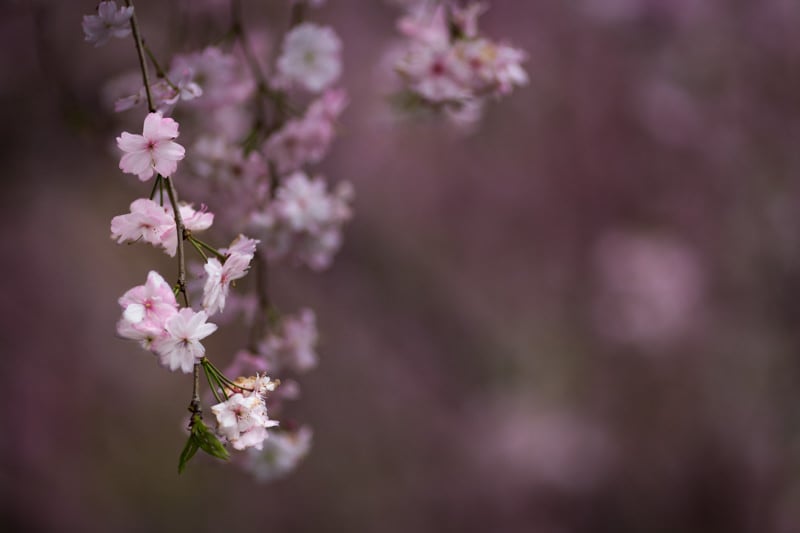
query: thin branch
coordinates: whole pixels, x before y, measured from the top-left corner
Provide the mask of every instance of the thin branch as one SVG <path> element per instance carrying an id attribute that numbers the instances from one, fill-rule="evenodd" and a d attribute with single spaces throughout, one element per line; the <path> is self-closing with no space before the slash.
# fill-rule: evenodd
<path id="1" fill-rule="evenodd" d="M 130 21 L 132 32 L 135 42 L 138 57 L 144 85 L 149 112 L 155 112 L 156 111 L 151 94 L 149 78 L 144 51 L 144 47 L 137 20 L 135 7 Z M 127 7 L 134 7 L 132 0 L 124 0 Z"/>
<path id="2" fill-rule="evenodd" d="M 202 411 L 200 399 L 199 395 L 200 367 L 201 366 L 199 362 L 194 364 L 193 371 L 193 386 L 192 401 L 191 399 L 189 410 L 194 414 L 202 416 Z M 194 420 L 194 417 L 191 419 Z"/>
<path id="3" fill-rule="evenodd" d="M 170 177 L 164 177 L 163 180 L 166 186 L 169 199 L 172 205 L 176 227 L 177 238 L 178 282 L 179 291 L 183 294 L 185 306 L 190 307 L 189 299 L 186 287 L 186 274 L 185 259 L 184 240 L 186 236 L 186 230 L 180 212 L 177 200 L 177 196 Z"/>

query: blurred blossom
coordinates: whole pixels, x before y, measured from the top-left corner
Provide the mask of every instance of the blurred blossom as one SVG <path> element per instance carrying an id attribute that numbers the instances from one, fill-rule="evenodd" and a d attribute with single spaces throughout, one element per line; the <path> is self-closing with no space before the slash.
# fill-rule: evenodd
<path id="1" fill-rule="evenodd" d="M 597 295 L 592 307 L 595 323 L 601 333 L 621 342 L 631 342 L 645 347 L 649 344 L 658 344 L 683 337 L 697 321 L 699 309 L 704 297 L 704 275 L 701 264 L 694 251 L 683 242 L 665 237 L 613 232 L 601 237 L 594 250 L 594 263 L 597 286 Z"/>
<path id="2" fill-rule="evenodd" d="M 113 37 L 120 38 L 125 38 L 131 33 L 130 20 L 133 14 L 134 8 L 130 7 L 120 6 L 118 9 L 115 1 L 104 1 L 99 4 L 97 8 L 97 15 L 88 15 L 84 16 L 82 26 L 85 36 L 85 41 L 92 43 L 96 48 L 105 44 Z"/>
<path id="3" fill-rule="evenodd" d="M 292 472 L 309 452 L 311 447 L 313 433 L 310 427 L 305 426 L 293 431 L 279 429 L 268 429 L 269 436 L 264 442 L 264 447 L 262 451 L 254 450 L 242 457 L 240 463 L 243 468 L 251 472 L 258 481 L 265 482 L 281 478 Z"/>
<path id="4" fill-rule="evenodd" d="M 281 374 L 287 368 L 297 373 L 302 373 L 314 368 L 317 364 L 318 358 L 316 351 L 318 336 L 315 313 L 310 309 L 303 309 L 296 315 L 287 315 L 283 317 L 278 328 L 268 334 L 258 346 L 259 353 L 267 362 L 266 369 L 271 373 Z"/>
<path id="5" fill-rule="evenodd" d="M 665 80 L 648 80 L 641 87 L 639 106 L 641 119 L 644 125 L 656 139 L 667 144 L 682 146 L 694 145 L 699 137 L 703 136 L 703 125 L 700 107 L 690 93 L 676 84 Z"/>
<path id="6" fill-rule="evenodd" d="M 472 126 L 480 115 L 483 100 L 490 97 L 496 98 L 510 94 L 514 88 L 528 84 L 528 76 L 521 64 L 528 58 L 522 50 L 489 39 L 479 34 L 477 22 L 486 6 L 473 3 L 463 8 L 424 5 L 399 18 L 397 28 L 407 38 L 401 51 L 392 50 L 391 55 L 397 54 L 394 69 L 407 93 L 398 95 L 407 101 L 409 107 L 426 106 L 436 110 L 454 109 L 457 113 L 449 113 L 460 124 Z M 462 107 L 467 107 L 466 113 L 458 113 Z"/>
<path id="7" fill-rule="evenodd" d="M 216 47 L 210 46 L 202 51 L 175 56 L 171 64 L 170 72 L 177 74 L 180 79 L 187 78 L 192 79 L 202 90 L 203 94 L 192 103 L 203 109 L 214 109 L 222 107 L 240 105 L 251 96 L 255 88 L 255 83 L 238 55 L 227 53 Z"/>
<path id="8" fill-rule="evenodd" d="M 320 92 L 332 84 L 339 78 L 341 71 L 341 42 L 333 29 L 329 27 L 322 27 L 312 23 L 305 23 L 296 27 L 286 35 L 277 65 L 282 81 L 276 81 L 278 86 L 284 86 L 284 81 L 290 84 L 295 84 L 311 92 Z"/>
<path id="9" fill-rule="evenodd" d="M 341 228 L 352 216 L 351 206 L 353 195 L 352 186 L 347 182 L 340 182 L 331 192 L 322 177 L 309 178 L 305 173 L 298 171 L 286 177 L 276 192 L 275 197 L 263 210 L 253 213 L 250 225 L 253 231 L 260 235 L 267 258 L 271 260 L 278 260 L 288 257 L 294 264 L 304 264 L 315 270 L 323 270 L 329 266 L 333 256 L 341 246 Z"/>
<path id="10" fill-rule="evenodd" d="M 490 408 L 483 420 L 487 421 L 475 441 L 471 450 L 477 463 L 491 473 L 506 490 L 537 485 L 562 490 L 584 490 L 597 484 L 610 474 L 616 458 L 616 447 L 612 436 L 600 425 L 566 412 L 547 412 L 533 407 L 537 402 L 528 402 L 527 406 L 505 398 Z"/>

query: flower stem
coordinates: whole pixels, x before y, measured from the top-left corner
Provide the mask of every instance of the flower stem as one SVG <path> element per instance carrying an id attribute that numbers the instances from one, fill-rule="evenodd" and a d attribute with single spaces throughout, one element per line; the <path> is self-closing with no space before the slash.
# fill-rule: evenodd
<path id="1" fill-rule="evenodd" d="M 135 7 L 130 21 L 132 33 L 134 38 L 142 76 L 147 100 L 148 109 L 151 113 L 156 111 L 151 94 L 149 78 L 144 52 L 144 47 L 137 20 Z M 133 7 L 133 0 L 125 0 L 126 7 Z"/>
<path id="2" fill-rule="evenodd" d="M 184 240 L 186 236 L 186 230 L 180 212 L 177 201 L 176 194 L 170 177 L 164 177 L 163 180 L 167 190 L 168 196 L 173 208 L 177 237 L 178 279 L 177 283 L 180 291 L 183 295 L 185 306 L 190 307 L 189 298 L 186 289 L 186 272 L 185 261 Z"/>
<path id="3" fill-rule="evenodd" d="M 153 187 L 149 196 L 149 197 L 151 201 L 154 197 L 157 189 L 161 184 L 161 174 L 157 175 Z M 163 200 L 162 203 L 163 205 Z"/>

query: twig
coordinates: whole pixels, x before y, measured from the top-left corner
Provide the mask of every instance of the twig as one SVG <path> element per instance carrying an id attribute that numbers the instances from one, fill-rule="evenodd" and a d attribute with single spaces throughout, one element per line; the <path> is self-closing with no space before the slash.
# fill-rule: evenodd
<path id="1" fill-rule="evenodd" d="M 150 89 L 150 85 L 148 72 L 145 58 L 143 41 L 139 30 L 135 7 L 130 21 L 132 33 L 134 38 L 142 76 L 147 100 L 148 109 L 151 113 L 156 111 L 153 101 Z M 132 0 L 125 0 L 126 7 L 134 7 Z"/>
<path id="2" fill-rule="evenodd" d="M 177 247 L 178 271 L 178 287 L 184 298 L 185 306 L 190 307 L 189 298 L 186 289 L 186 272 L 185 263 L 184 240 L 186 237 L 186 230 L 179 209 L 175 190 L 170 177 L 164 177 L 163 180 L 166 186 L 168 196 L 173 208 L 174 217 L 178 242 Z"/>

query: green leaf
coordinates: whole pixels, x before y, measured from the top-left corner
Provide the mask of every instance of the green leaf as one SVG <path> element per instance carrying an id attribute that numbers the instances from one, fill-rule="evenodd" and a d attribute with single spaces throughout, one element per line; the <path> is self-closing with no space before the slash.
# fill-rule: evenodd
<path id="1" fill-rule="evenodd" d="M 230 456 L 229 453 L 216 436 L 202 421 L 197 421 L 192 428 L 192 436 L 199 447 L 208 454 L 214 457 L 224 460 L 228 460 Z"/>
<path id="2" fill-rule="evenodd" d="M 179 460 L 178 469 L 178 473 L 181 474 L 185 468 L 188 462 L 195 454 L 199 448 L 195 438 L 194 434 L 191 434 L 187 440 L 186 444 L 183 449 L 180 455 Z"/>
<path id="3" fill-rule="evenodd" d="M 230 456 L 228 451 L 214 434 L 203 422 L 199 415 L 195 415 L 192 419 L 190 435 L 185 446 L 180 454 L 178 468 L 178 474 L 182 473 L 188 463 L 196 453 L 200 449 L 212 456 L 224 460 L 228 460 Z"/>

